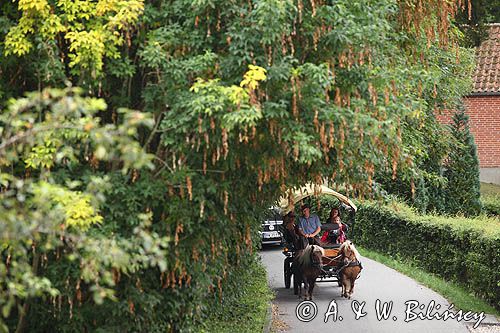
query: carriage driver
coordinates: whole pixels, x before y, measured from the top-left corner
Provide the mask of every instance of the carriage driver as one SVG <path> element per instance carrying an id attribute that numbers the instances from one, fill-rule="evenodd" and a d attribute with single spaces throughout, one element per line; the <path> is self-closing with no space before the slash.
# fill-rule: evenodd
<path id="1" fill-rule="evenodd" d="M 307 203 L 301 207 L 302 215 L 299 219 L 299 233 L 303 236 L 308 240 L 309 244 L 319 244 L 319 239 L 316 239 L 321 230 L 321 224 L 318 216 L 314 214 L 312 216 L 310 213 L 310 207 Z"/>

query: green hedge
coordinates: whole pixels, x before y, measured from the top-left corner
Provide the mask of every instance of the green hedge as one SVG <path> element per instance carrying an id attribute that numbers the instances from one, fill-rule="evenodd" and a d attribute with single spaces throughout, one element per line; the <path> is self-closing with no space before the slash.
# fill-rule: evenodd
<path id="1" fill-rule="evenodd" d="M 500 310 L 500 220 L 493 218 L 482 217 L 471 219 L 460 217 L 448 217 L 425 215 L 418 215 L 408 207 L 399 203 L 384 205 L 373 202 L 364 202 L 358 211 L 354 237 L 355 241 L 360 245 L 393 256 L 408 259 L 423 269 L 436 274 L 446 279 L 460 283 L 476 294 L 491 303 L 496 308 Z"/>
<path id="2" fill-rule="evenodd" d="M 228 278 L 223 285 L 223 289 L 231 291 L 225 293 L 222 299 L 217 297 L 212 299 L 209 305 L 210 310 L 200 326 L 196 331 L 204 333 L 231 333 L 236 331 L 242 333 L 247 333 L 262 332 L 267 322 L 267 315 L 270 302 L 273 298 L 273 294 L 268 285 L 266 271 L 261 262 L 254 256 L 252 261 L 245 267 L 240 267 L 230 272 Z"/>
<path id="3" fill-rule="evenodd" d="M 483 209 L 484 213 L 490 216 L 500 216 L 500 196 L 483 196 L 481 200 L 482 201 Z"/>

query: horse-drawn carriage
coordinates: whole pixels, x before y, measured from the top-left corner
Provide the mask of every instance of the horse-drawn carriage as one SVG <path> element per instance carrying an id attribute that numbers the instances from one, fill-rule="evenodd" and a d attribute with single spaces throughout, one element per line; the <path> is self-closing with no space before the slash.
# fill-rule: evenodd
<path id="1" fill-rule="evenodd" d="M 282 197 L 279 203 L 283 213 L 286 214 L 292 210 L 296 204 L 311 196 L 328 196 L 335 197 L 339 202 L 344 212 L 344 222 L 350 227 L 351 231 L 354 225 L 357 208 L 355 204 L 345 196 L 325 186 L 307 185 L 297 190 L 288 192 L 286 196 Z M 338 243 L 321 242 L 318 248 L 318 254 L 321 258 L 321 267 L 314 282 L 336 282 L 338 286 L 342 286 L 340 274 L 340 270 L 345 267 L 341 253 L 340 253 L 342 244 Z M 294 285 L 294 293 L 297 294 L 299 290 L 301 279 L 293 276 L 295 271 L 292 265 L 298 254 L 302 254 L 304 249 L 297 248 L 292 242 L 285 242 L 285 246 L 282 253 L 285 255 L 284 264 L 284 278 L 285 288 L 290 288 L 293 277 Z M 340 232 L 338 224 L 326 223 L 321 225 L 321 233 L 328 232 L 334 235 Z M 307 251 L 315 251 L 314 247 L 310 248 L 308 246 Z M 312 252 L 307 256 L 313 256 Z"/>

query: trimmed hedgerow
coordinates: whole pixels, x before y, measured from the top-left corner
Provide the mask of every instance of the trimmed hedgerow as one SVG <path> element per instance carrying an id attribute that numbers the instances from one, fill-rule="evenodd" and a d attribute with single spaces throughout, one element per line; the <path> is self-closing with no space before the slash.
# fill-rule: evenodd
<path id="1" fill-rule="evenodd" d="M 393 256 L 411 260 L 419 267 L 436 274 L 446 279 L 460 283 L 476 294 L 489 302 L 496 308 L 500 309 L 500 244 L 500 221 L 494 218 L 480 217 L 472 219 L 463 217 L 449 217 L 426 215 L 418 215 L 408 206 L 398 203 L 387 205 L 371 202 L 364 202 L 358 212 L 354 238 L 359 245 Z"/>
<path id="2" fill-rule="evenodd" d="M 483 196 L 481 200 L 482 201 L 483 209 L 484 213 L 490 216 L 500 216 L 500 195 L 496 195 L 498 196 Z"/>
<path id="3" fill-rule="evenodd" d="M 500 217 L 500 185 L 488 183 L 481 183 L 481 200 L 483 209 L 483 213 L 489 216 L 493 216 Z"/>

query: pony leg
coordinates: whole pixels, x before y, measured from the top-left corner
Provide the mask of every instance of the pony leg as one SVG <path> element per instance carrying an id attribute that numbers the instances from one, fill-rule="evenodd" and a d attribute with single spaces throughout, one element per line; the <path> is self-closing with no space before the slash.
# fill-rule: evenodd
<path id="1" fill-rule="evenodd" d="M 300 270 L 300 267 L 298 267 L 298 264 L 295 260 L 292 264 L 292 268 L 293 282 L 294 295 L 298 295 L 299 299 L 301 297 L 302 289 L 302 281 L 303 279 L 302 274 Z"/>
<path id="2" fill-rule="evenodd" d="M 294 280 L 294 294 L 297 295 L 298 295 L 299 300 L 302 296 L 302 289 L 303 291 L 302 284 L 302 280 L 298 275 L 296 280 Z"/>
<path id="3" fill-rule="evenodd" d="M 309 284 L 307 280 L 308 279 L 304 279 L 303 281 L 304 285 L 304 291 L 305 295 L 304 299 L 307 300 L 308 300 L 310 296 L 309 293 Z"/>
<path id="4" fill-rule="evenodd" d="M 349 298 L 351 297 L 354 292 L 355 284 L 357 277 L 358 277 L 361 270 L 357 267 L 354 267 L 352 273 L 349 278 L 351 287 L 350 286 L 349 294 Z"/>
<path id="5" fill-rule="evenodd" d="M 351 281 L 351 287 L 349 293 L 349 297 L 350 299 L 354 291 L 355 281 L 355 279 Z"/>
<path id="6" fill-rule="evenodd" d="M 351 288 L 351 280 L 347 278 L 344 279 L 345 286 L 344 289 L 344 297 L 349 298 L 349 291 Z"/>
<path id="7" fill-rule="evenodd" d="M 313 279 L 309 281 L 308 280 L 309 286 L 309 300 L 312 300 L 312 296 L 313 290 L 315 286 L 315 280 L 317 279 Z"/>

